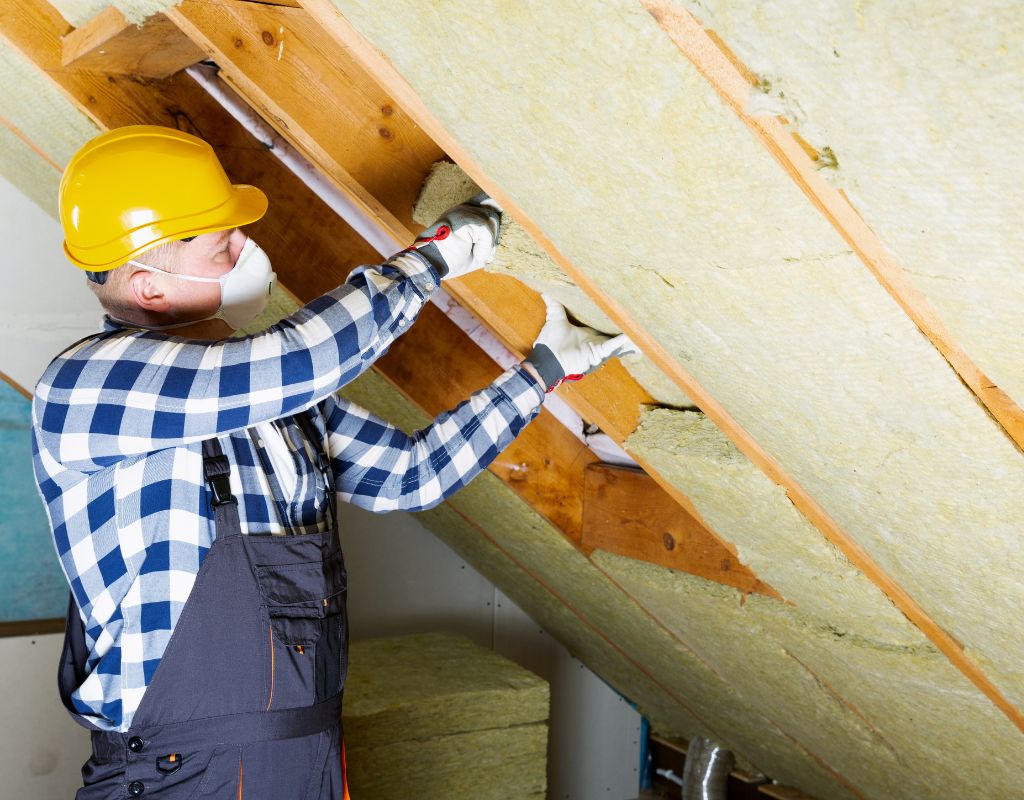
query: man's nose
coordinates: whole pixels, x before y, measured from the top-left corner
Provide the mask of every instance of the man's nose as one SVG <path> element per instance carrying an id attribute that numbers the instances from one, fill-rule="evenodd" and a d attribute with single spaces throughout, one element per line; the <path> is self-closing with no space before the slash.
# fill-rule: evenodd
<path id="1" fill-rule="evenodd" d="M 240 254 L 248 238 L 248 236 L 239 228 L 235 228 L 229 235 L 229 250 L 232 266 L 236 264 Z"/>

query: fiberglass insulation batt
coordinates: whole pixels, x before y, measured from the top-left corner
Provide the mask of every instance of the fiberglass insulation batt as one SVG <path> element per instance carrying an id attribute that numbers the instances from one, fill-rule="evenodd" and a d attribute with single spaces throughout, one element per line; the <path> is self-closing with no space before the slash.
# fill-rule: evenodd
<path id="1" fill-rule="evenodd" d="M 1024 459 L 937 352 L 789 178 L 639 4 L 622 0 L 603 2 L 446 2 L 333 0 L 341 12 L 392 61 L 433 113 L 569 260 L 644 327 L 937 623 L 964 644 L 966 652 L 1011 701 L 1024 704 L 1024 638 L 1016 615 L 992 612 L 1024 605 L 1019 527 L 1024 509 Z M 953 18 L 940 15 L 910 37 L 922 53 Z"/>

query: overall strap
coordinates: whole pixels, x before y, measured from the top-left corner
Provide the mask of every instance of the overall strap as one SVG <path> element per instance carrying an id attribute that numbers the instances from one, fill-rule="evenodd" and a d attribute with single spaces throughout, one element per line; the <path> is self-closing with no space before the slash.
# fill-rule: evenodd
<path id="1" fill-rule="evenodd" d="M 211 503 L 215 516 L 216 539 L 219 539 L 234 535 L 241 535 L 241 530 L 236 499 L 230 492 L 230 464 L 216 437 L 202 442 L 204 476 L 210 491 Z"/>

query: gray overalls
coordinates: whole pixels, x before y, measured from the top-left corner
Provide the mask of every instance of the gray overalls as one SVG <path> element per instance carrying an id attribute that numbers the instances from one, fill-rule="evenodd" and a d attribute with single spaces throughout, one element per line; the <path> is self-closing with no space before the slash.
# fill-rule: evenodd
<path id="1" fill-rule="evenodd" d="M 215 515 L 216 533 L 171 638 L 127 733 L 101 731 L 74 710 L 70 693 L 83 682 L 86 656 L 84 628 L 72 593 L 58 680 L 63 703 L 78 723 L 91 730 L 92 756 L 82 768 L 84 783 L 75 800 L 105 800 L 150 796 L 166 800 L 341 800 L 346 797 L 340 711 L 347 666 L 346 571 L 335 528 L 333 480 L 321 436 L 305 412 L 294 417 L 317 450 L 319 467 L 333 507 L 327 533 L 290 536 L 241 534 L 236 500 L 229 491 L 230 465 L 216 438 L 203 442 L 204 476 Z"/>

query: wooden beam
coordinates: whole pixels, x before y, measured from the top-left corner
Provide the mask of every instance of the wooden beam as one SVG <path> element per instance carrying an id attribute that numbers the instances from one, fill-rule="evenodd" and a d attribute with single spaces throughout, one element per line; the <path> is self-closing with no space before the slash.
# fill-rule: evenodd
<path id="1" fill-rule="evenodd" d="M 345 42 L 335 42 L 305 11 L 226 0 L 187 0 L 167 14 L 219 64 L 223 76 L 245 96 L 285 138 L 301 150 L 347 195 L 398 241 L 410 241 L 418 228 L 411 220 L 411 209 L 431 165 L 444 153 L 360 64 Z M 477 273 L 445 284 L 452 295 L 490 328 L 504 345 L 521 358 L 525 356 L 544 320 L 544 306 L 538 295 L 513 277 Z M 655 402 L 616 360 L 582 381 L 560 391 L 574 409 L 621 444 L 637 425 L 641 405 Z M 686 513 L 700 518 L 688 498 L 641 462 Z M 376 128 L 383 120 L 390 132 L 383 143 Z M 366 162 L 381 159 L 386 167 L 383 174 Z M 735 546 L 722 540 L 721 544 L 735 557 Z M 390 110 L 384 119 L 379 116 L 383 106 Z M 397 143 L 406 143 L 406 150 L 395 150 Z"/>
<path id="2" fill-rule="evenodd" d="M 706 578 L 738 589 L 778 597 L 776 593 L 764 584 L 715 538 L 710 536 L 702 523 L 682 509 L 652 478 L 639 469 L 594 463 L 585 470 L 582 543 L 586 550 L 598 549 Z"/>
<path id="3" fill-rule="evenodd" d="M 62 66 L 103 73 L 132 75 L 155 78 L 165 78 L 203 59 L 205 54 L 162 13 L 151 17 L 141 26 L 129 23 L 118 8 L 111 6 L 82 26 L 64 36 L 62 50 Z"/>
<path id="4" fill-rule="evenodd" d="M 778 800 L 817 800 L 817 799 L 795 788 L 779 784 L 767 784 L 762 786 L 758 787 L 758 791 L 761 795 Z"/>
<path id="5" fill-rule="evenodd" d="M 260 114 L 324 173 L 332 184 L 376 220 L 403 246 L 413 239 L 411 211 L 429 166 L 444 153 L 422 132 L 348 53 L 321 30 L 303 9 L 228 0 L 186 0 L 167 14 L 221 69 L 221 74 Z M 415 181 L 397 177 L 415 175 Z"/>
<path id="6" fill-rule="evenodd" d="M 604 293 L 587 274 L 561 254 L 553 243 L 502 188 L 489 178 L 470 153 L 439 121 L 388 59 L 353 27 L 330 0 L 301 0 L 302 4 L 336 40 L 347 48 L 421 127 L 443 148 L 478 185 L 499 202 L 551 257 L 554 261 L 657 366 L 680 387 L 747 457 L 773 481 L 784 488 L 792 502 L 851 563 L 877 585 L 924 635 L 1023 732 L 1024 713 L 1013 705 L 964 651 L 963 645 L 936 622 L 825 510 L 743 427 L 619 302 Z"/>
<path id="7" fill-rule="evenodd" d="M 786 120 L 776 117 L 748 115 L 744 109 L 757 78 L 712 31 L 707 30 L 687 11 L 671 0 L 640 0 L 641 5 L 649 12 L 679 49 L 716 90 L 721 98 L 746 125 L 822 214 L 857 254 L 879 282 L 921 330 L 1019 447 L 1024 449 L 1024 409 L 988 378 L 957 342 L 923 293 L 914 286 L 901 265 L 897 263 L 841 190 L 828 183 L 819 169 L 819 154 L 805 141 L 792 131 Z"/>

